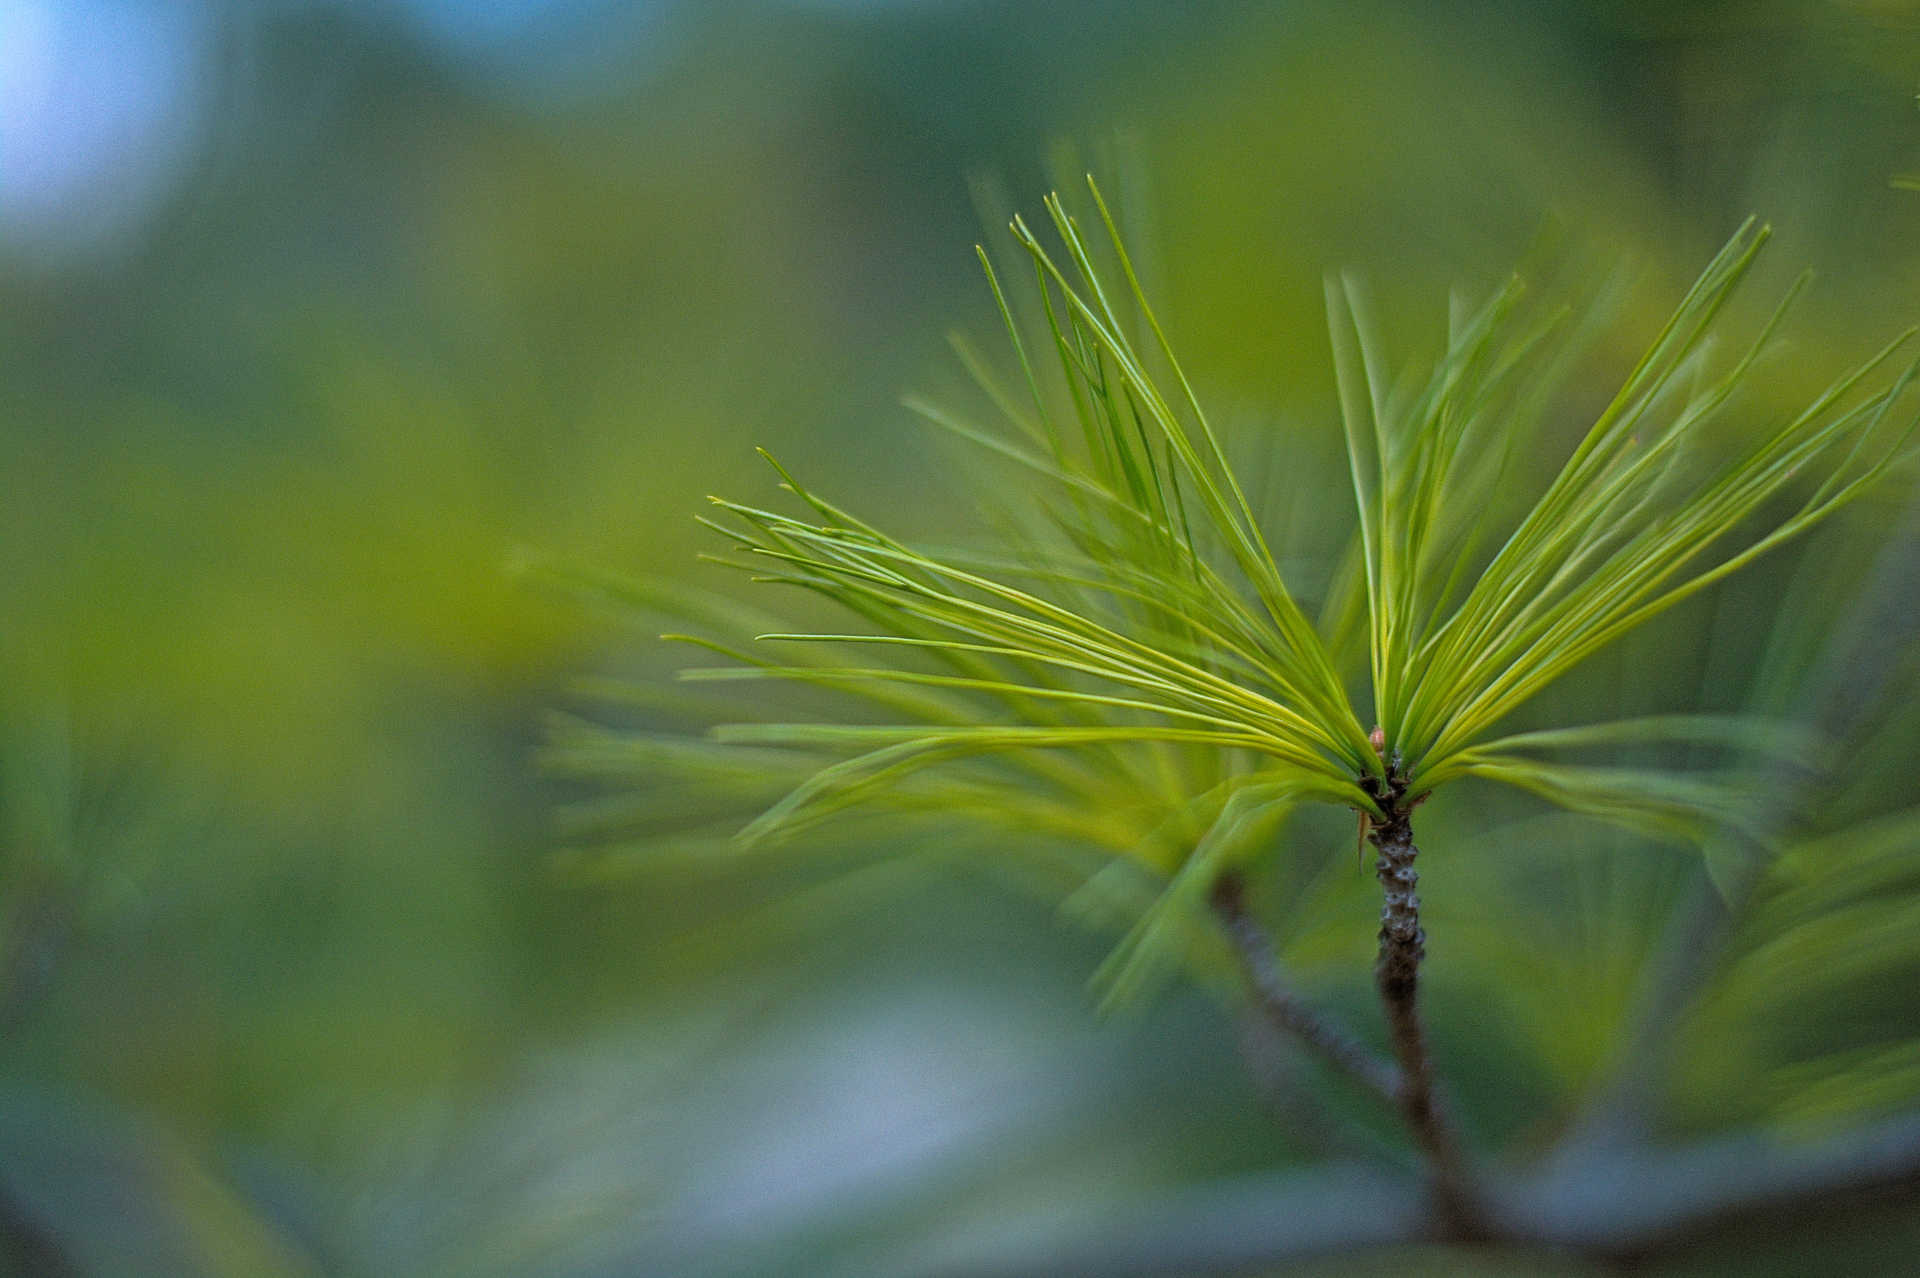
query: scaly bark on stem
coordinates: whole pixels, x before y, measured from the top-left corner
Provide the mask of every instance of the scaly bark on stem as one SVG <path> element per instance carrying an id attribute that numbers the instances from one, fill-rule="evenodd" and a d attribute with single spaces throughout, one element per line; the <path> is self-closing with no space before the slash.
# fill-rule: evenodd
<path id="1" fill-rule="evenodd" d="M 1373 781 L 1368 788 L 1386 816 L 1373 824 L 1368 837 L 1377 852 L 1376 875 L 1385 890 L 1375 974 L 1400 1075 L 1396 1099 L 1404 1120 L 1430 1167 L 1438 1210 L 1452 1232 L 1464 1238 L 1485 1233 L 1484 1217 L 1457 1141 L 1437 1099 L 1431 1057 L 1418 1007 L 1418 972 L 1425 953 L 1425 934 L 1420 922 L 1411 813 L 1419 797 L 1409 798 L 1396 767 L 1385 780 Z"/>

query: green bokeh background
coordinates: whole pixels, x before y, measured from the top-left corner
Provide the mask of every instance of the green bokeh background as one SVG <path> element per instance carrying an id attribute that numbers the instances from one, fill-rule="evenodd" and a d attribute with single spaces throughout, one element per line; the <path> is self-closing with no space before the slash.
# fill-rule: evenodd
<path id="1" fill-rule="evenodd" d="M 978 514 L 952 456 L 896 405 L 902 390 L 960 387 L 945 335 L 993 335 L 975 186 L 1035 211 L 1057 174 L 1142 174 L 1152 211 L 1156 297 L 1206 400 L 1230 421 L 1281 422 L 1299 456 L 1326 461 L 1336 446 L 1320 281 L 1330 266 L 1370 279 L 1398 349 L 1419 351 L 1442 319 L 1448 288 L 1484 289 L 1543 239 L 1632 262 L 1651 281 L 1612 355 L 1616 364 L 1749 211 L 1778 228 L 1759 294 L 1820 273 L 1794 329 L 1793 359 L 1770 374 L 1782 395 L 1812 390 L 1920 314 L 1920 199 L 1891 180 L 1920 165 L 1920 11 L 1901 3 L 1134 4 L 1121 1 L 563 5 L 489 44 L 453 38 L 461 7 L 328 3 L 211 7 L 198 11 L 202 109 L 163 186 L 117 231 L 81 240 L 59 224 L 9 224 L 0 240 L 0 656 L 4 655 L 9 1021 L 0 1037 L 0 1184 L 22 1273 L 905 1273 L 1012 1212 L 1116 1201 L 1303 1152 L 1259 1106 L 1229 1015 L 1178 992 L 1118 1021 L 1100 1021 L 1082 983 L 1105 949 L 991 875 L 865 882 L 849 891 L 785 866 L 683 869 L 608 883 L 556 874 L 555 804 L 577 795 L 535 766 L 543 715 L 582 673 L 667 671 L 680 659 L 513 570 L 530 555 L 696 578 L 707 491 L 768 499 L 757 444 L 824 491 L 937 540 Z M 1607 1051 L 1644 945 L 1643 901 L 1668 899 L 1676 853 L 1610 843 L 1624 869 L 1475 870 L 1428 883 L 1437 938 L 1453 915 L 1490 936 L 1457 971 L 1521 971 L 1504 1006 L 1449 986 L 1437 943 L 1433 1015 L 1466 1109 L 1485 1134 L 1522 1142 Z M 1734 706 L 1799 559 L 1611 655 L 1559 704 L 1635 712 L 1675 701 Z M 1365 1016 L 1370 887 L 1350 870 L 1291 941 L 1324 993 Z M 1537 919 L 1580 896 L 1585 919 L 1633 917 L 1569 957 Z M 1899 513 L 1895 498 L 1868 505 L 1827 546 L 1835 564 Z M 1920 1076 L 1879 1069 L 1888 1096 L 1839 1108 L 1912 1103 Z M 1779 1044 L 1751 1043 L 1726 1068 L 1761 1071 Z M 1351 829 L 1303 827 L 1301 839 L 1350 847 Z M 1578 992 L 1572 1022 L 1528 1003 Z M 1681 1104 L 1674 1121 L 1711 1127 L 1715 1113 Z"/>

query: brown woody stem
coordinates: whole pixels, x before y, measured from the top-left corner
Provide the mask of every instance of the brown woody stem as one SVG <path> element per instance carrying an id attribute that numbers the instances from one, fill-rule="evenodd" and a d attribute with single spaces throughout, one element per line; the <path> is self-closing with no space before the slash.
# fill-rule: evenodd
<path id="1" fill-rule="evenodd" d="M 1281 972 L 1271 940 L 1245 907 L 1243 879 L 1235 872 L 1227 872 L 1213 885 L 1212 904 L 1239 956 L 1258 1009 L 1273 1026 L 1287 1034 L 1353 1081 L 1390 1103 L 1396 1103 L 1401 1084 L 1394 1068 L 1326 1019 L 1295 994 Z"/>
<path id="2" fill-rule="evenodd" d="M 1419 969 L 1425 953 L 1425 934 L 1420 921 L 1411 812 L 1423 796 L 1409 796 L 1396 766 L 1385 779 L 1370 779 L 1366 784 L 1385 816 L 1374 821 L 1368 836 L 1377 853 L 1376 873 L 1384 892 L 1375 975 L 1400 1075 L 1396 1100 L 1403 1119 L 1428 1163 L 1439 1214 L 1457 1236 L 1474 1237 L 1484 1233 L 1484 1220 L 1459 1143 L 1441 1107 L 1436 1090 L 1432 1060 L 1418 1006 Z"/>

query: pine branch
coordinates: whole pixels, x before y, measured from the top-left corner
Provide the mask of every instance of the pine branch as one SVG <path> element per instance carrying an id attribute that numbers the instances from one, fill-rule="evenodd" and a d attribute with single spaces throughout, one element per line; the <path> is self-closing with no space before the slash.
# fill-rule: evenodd
<path id="1" fill-rule="evenodd" d="M 1236 872 L 1225 873 L 1214 882 L 1212 905 L 1236 951 L 1259 1011 L 1267 1020 L 1347 1078 L 1389 1104 L 1397 1104 L 1402 1082 L 1396 1070 L 1301 999 L 1286 981 L 1275 958 L 1272 941 L 1245 907 L 1243 878 Z"/>
<path id="2" fill-rule="evenodd" d="M 1367 782 L 1386 817 L 1372 824 L 1368 838 L 1377 851 L 1376 874 L 1385 892 L 1375 974 L 1400 1075 L 1394 1098 L 1403 1120 L 1427 1163 L 1437 1208 L 1447 1223 L 1448 1237 L 1473 1238 L 1485 1233 L 1485 1215 L 1459 1143 L 1438 1099 L 1434 1067 L 1418 1006 L 1419 968 L 1425 954 L 1425 934 L 1420 922 L 1411 813 L 1420 799 L 1408 797 L 1399 759 L 1395 757 L 1384 782 L 1370 777 Z"/>
<path id="3" fill-rule="evenodd" d="M 1865 1198 L 1920 1199 L 1920 1110 L 1819 1142 L 1796 1145 L 1751 1132 L 1670 1151 L 1644 1149 L 1592 1155 L 1556 1167 L 1550 1175 L 1487 1182 L 1491 1211 L 1478 1244 L 1523 1252 L 1571 1253 L 1605 1263 L 1644 1263 L 1722 1233 L 1784 1220 L 1812 1220 L 1852 1208 Z M 1358 1164 L 1225 1181 L 1153 1203 L 1135 1204 L 1063 1227 L 1056 1221 L 1024 1231 L 1015 1223 L 1001 1233 L 1002 1243 L 927 1269 L 943 1278 L 1008 1278 L 1036 1273 L 1132 1278 L 1174 1275 L 1262 1273 L 1280 1265 L 1332 1254 L 1456 1241 L 1446 1212 L 1408 1179 L 1381 1175 Z"/>

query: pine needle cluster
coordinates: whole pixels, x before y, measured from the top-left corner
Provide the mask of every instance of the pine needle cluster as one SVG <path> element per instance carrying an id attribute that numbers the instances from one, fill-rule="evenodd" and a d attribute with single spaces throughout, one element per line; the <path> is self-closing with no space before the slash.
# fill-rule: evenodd
<path id="1" fill-rule="evenodd" d="M 843 629 L 801 631 L 750 608 L 656 583 L 594 581 L 641 609 L 688 618 L 680 638 L 725 660 L 682 675 L 714 695 L 773 680 L 830 690 L 835 708 L 817 720 L 720 722 L 705 739 L 559 723 L 553 752 L 564 767 L 648 780 L 674 799 L 649 808 L 652 845 L 789 839 L 855 807 L 995 828 L 1024 848 L 1038 835 L 1072 846 L 1087 909 L 1127 919 L 1132 931 L 1103 974 L 1121 995 L 1175 951 L 1223 870 L 1258 852 L 1290 809 L 1308 801 L 1352 808 L 1366 829 L 1401 820 L 1434 789 L 1469 774 L 1519 787 L 1568 808 L 1666 836 L 1701 838 L 1740 824 L 1750 805 L 1727 776 L 1566 763 L 1569 750 L 1680 741 L 1747 756 L 1801 757 L 1817 745 L 1790 725 L 1686 713 L 1501 735 L 1513 713 L 1605 646 L 1834 515 L 1912 453 L 1913 414 L 1902 407 L 1917 367 L 1894 363 L 1904 335 L 1793 412 L 1759 422 L 1738 397 L 1802 286 L 1797 284 L 1753 338 L 1728 353 L 1716 333 L 1769 236 L 1750 222 L 1718 252 L 1531 505 L 1511 518 L 1507 495 L 1553 436 L 1546 426 L 1589 333 L 1586 310 L 1535 303 L 1517 279 L 1478 307 L 1456 307 L 1443 354 L 1419 380 L 1393 377 L 1358 289 L 1336 277 L 1326 291 L 1356 523 L 1353 548 L 1310 611 L 1267 540 L 1270 516 L 1250 499 L 1148 300 L 1105 199 L 1089 181 L 1093 218 L 1083 223 L 1056 196 L 1046 201 L 1050 238 L 1016 217 L 1017 274 L 979 254 L 1012 354 L 1005 377 L 963 345 L 962 358 L 1001 419 L 989 429 L 917 399 L 913 411 L 1018 473 L 1029 511 L 1021 532 L 981 551 L 932 550 L 883 530 L 779 468 L 788 512 L 714 498 L 728 561 L 757 579 L 822 595 L 850 620 Z M 731 814 L 765 801 L 743 828 Z M 1741 405 L 1737 432 L 1715 427 Z"/>

